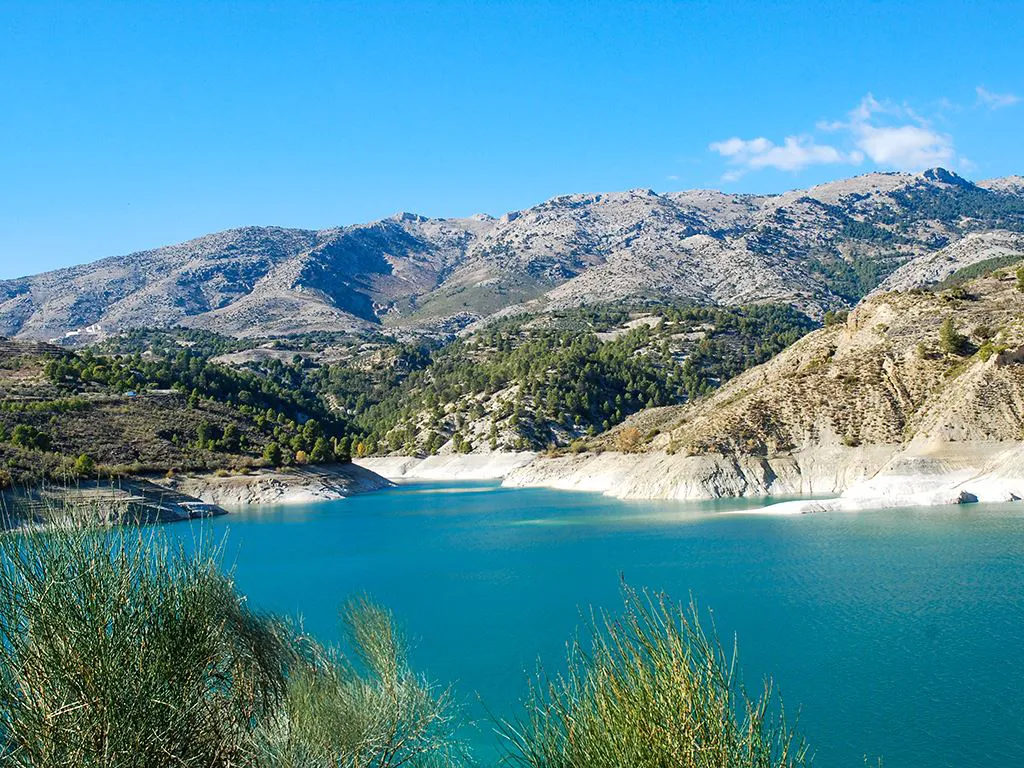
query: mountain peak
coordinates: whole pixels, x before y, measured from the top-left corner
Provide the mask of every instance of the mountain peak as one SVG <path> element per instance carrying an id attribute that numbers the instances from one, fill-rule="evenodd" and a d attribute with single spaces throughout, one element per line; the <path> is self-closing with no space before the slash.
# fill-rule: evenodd
<path id="1" fill-rule="evenodd" d="M 405 222 L 422 223 L 428 221 L 428 218 L 419 214 L 403 211 L 393 214 L 390 218 L 393 220 L 399 222 Z"/>
<path id="2" fill-rule="evenodd" d="M 922 172 L 919 177 L 927 181 L 962 187 L 966 188 L 973 187 L 973 183 L 953 172 L 941 167 L 936 167 Z"/>

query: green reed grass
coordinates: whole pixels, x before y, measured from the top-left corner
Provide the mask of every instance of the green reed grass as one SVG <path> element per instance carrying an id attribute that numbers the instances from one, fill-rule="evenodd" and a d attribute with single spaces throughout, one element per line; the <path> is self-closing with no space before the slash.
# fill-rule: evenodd
<path id="1" fill-rule="evenodd" d="M 522 719 L 501 726 L 508 747 L 507 762 L 532 768 L 798 768 L 808 762 L 806 745 L 786 723 L 780 705 L 775 709 L 770 681 L 754 699 L 748 695 L 737 675 L 735 650 L 727 654 L 713 631 L 705 630 L 693 605 L 686 609 L 663 597 L 625 589 L 626 611 L 621 617 L 604 613 L 594 617 L 588 645 L 576 641 L 570 648 L 567 673 L 552 679 L 541 674 L 532 687 Z"/>
<path id="2" fill-rule="evenodd" d="M 456 735 L 461 723 L 450 690 L 437 689 L 409 668 L 405 640 L 389 612 L 362 597 L 349 602 L 341 612 L 347 640 L 356 657 L 351 660 L 333 650 L 314 647 L 312 663 L 291 678 L 282 716 L 263 731 L 266 764 L 281 768 L 328 768 L 336 765 L 351 768 L 385 768 L 401 766 L 443 768 L 468 764 L 468 754 Z"/>

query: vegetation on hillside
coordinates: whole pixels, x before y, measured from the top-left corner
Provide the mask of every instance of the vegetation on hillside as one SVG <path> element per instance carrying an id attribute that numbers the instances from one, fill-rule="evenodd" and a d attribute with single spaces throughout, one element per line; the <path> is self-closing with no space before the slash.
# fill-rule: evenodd
<path id="1" fill-rule="evenodd" d="M 326 425 L 332 413 L 339 435 L 332 444 L 336 453 L 363 455 L 395 451 L 427 455 L 443 449 L 466 452 L 476 449 L 522 450 L 565 445 L 580 437 L 602 433 L 642 407 L 680 403 L 701 396 L 748 367 L 767 359 L 815 326 L 809 318 L 790 308 L 770 305 L 733 308 L 655 304 L 620 304 L 508 318 L 450 342 L 400 340 L 382 335 L 306 334 L 285 338 L 239 341 L 200 331 L 134 331 L 104 343 L 99 350 L 120 355 L 163 383 L 180 380 L 183 392 L 195 386 L 203 362 L 210 368 L 200 390 L 245 406 L 258 394 L 260 409 L 268 398 L 280 398 Z M 276 403 L 273 407 L 291 417 L 292 411 Z"/>
<path id="2" fill-rule="evenodd" d="M 763 362 L 810 330 L 815 323 L 792 308 L 772 305 L 730 308 L 641 303 L 509 317 L 447 344 L 434 341 L 400 341 L 390 336 L 318 333 L 285 338 L 243 341 L 191 329 L 131 331 L 79 352 L 9 341 L 0 351 L 0 486 L 173 471 L 248 470 L 254 467 L 344 461 L 355 455 L 396 452 L 424 455 L 440 451 L 517 450 L 562 446 L 604 432 L 641 408 L 677 404 L 698 398 L 750 366 Z"/>
<path id="3" fill-rule="evenodd" d="M 0 537 L 0 760 L 5 765 L 29 767 L 87 765 L 115 768 L 181 767 L 330 768 L 335 766 L 449 768 L 473 764 L 460 738 L 463 724 L 453 694 L 410 670 L 402 634 L 389 613 L 365 599 L 350 601 L 342 610 L 346 650 L 325 647 L 286 621 L 254 611 L 237 591 L 215 548 L 189 554 L 156 531 L 88 527 L 26 532 Z M 737 677 L 735 662 L 689 610 L 627 591 L 627 611 L 622 619 L 605 618 L 590 647 L 575 646 L 567 678 L 544 682 L 525 707 L 521 727 L 504 724 L 510 763 L 528 766 L 653 767 L 789 768 L 805 764 L 805 749 L 791 730 L 774 717 L 769 685 L 758 699 L 747 698 Z"/>
<path id="4" fill-rule="evenodd" d="M 680 408 L 639 414 L 621 427 L 584 445 L 584 449 L 637 451 L 662 450 L 675 455 L 786 456 L 824 445 L 883 445 L 910 450 L 921 436 L 934 442 L 1002 441 L 1014 445 L 1024 432 L 1018 403 L 1024 382 L 1024 325 L 1022 321 L 1024 270 L 1018 260 L 942 290 L 919 289 L 878 294 L 862 302 L 847 318 L 828 317 L 826 327 L 809 334 L 747 379 L 738 378 L 705 400 Z"/>
<path id="5" fill-rule="evenodd" d="M 770 305 L 736 308 L 650 305 L 582 309 L 541 316 L 520 316 L 491 324 L 470 336 L 431 352 L 428 364 L 421 359 L 406 367 L 409 372 L 376 399 L 357 401 L 353 421 L 366 434 L 356 452 L 394 451 L 431 454 L 446 446 L 465 453 L 477 447 L 512 450 L 567 444 L 580 437 L 604 432 L 641 408 L 682 403 L 710 392 L 723 381 L 767 359 L 811 329 L 814 323 L 794 309 Z M 331 367 L 312 376 L 322 391 L 350 399 L 343 386 L 352 382 L 350 374 Z"/>
<path id="6" fill-rule="evenodd" d="M 244 469 L 267 464 L 316 463 L 347 459 L 349 442 L 344 422 L 303 389 L 290 389 L 285 381 L 214 363 L 184 347 L 172 355 L 98 355 L 88 348 L 77 354 L 51 347 L 33 351 L 8 341 L 0 357 L 0 486 L 140 473 L 227 468 Z"/>
<path id="7" fill-rule="evenodd" d="M 932 286 L 931 290 L 938 292 L 943 291 L 960 286 L 978 277 L 986 276 L 999 269 L 1017 264 L 1020 260 L 1020 254 L 1009 254 L 983 260 L 959 269 L 941 281 Z"/>

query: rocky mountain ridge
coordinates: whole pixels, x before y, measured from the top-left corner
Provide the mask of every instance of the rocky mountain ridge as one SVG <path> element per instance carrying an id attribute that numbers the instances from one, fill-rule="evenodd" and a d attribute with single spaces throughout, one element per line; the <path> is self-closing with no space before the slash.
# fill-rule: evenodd
<path id="1" fill-rule="evenodd" d="M 916 271 L 912 265 L 973 235 L 985 234 L 1006 240 L 1024 231 L 1024 187 L 1017 176 L 974 184 L 942 168 L 917 174 L 875 173 L 778 195 L 733 195 L 707 190 L 660 194 L 650 190 L 562 196 L 498 218 L 432 219 L 405 213 L 372 223 L 317 231 L 258 226 L 230 230 L 174 245 L 0 283 L 0 335 L 49 340 L 81 332 L 87 340 L 135 327 L 184 325 L 239 336 L 278 335 L 303 332 L 371 329 L 382 326 L 404 330 L 457 329 L 479 320 L 519 310 L 567 307 L 638 297 L 729 305 L 786 301 L 813 315 L 851 305 L 900 267 L 903 279 L 942 278 L 941 262 Z"/>

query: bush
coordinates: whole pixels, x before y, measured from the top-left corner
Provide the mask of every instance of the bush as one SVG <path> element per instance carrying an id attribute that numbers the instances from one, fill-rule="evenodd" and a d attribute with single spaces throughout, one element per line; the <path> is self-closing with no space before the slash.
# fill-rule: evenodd
<path id="1" fill-rule="evenodd" d="M 26 449 L 44 451 L 49 450 L 51 442 L 49 436 L 32 425 L 19 424 L 12 430 L 11 441 L 15 445 Z"/>
<path id="2" fill-rule="evenodd" d="M 313 645 L 310 654 L 312 663 L 300 668 L 290 680 L 281 716 L 271 722 L 259 732 L 263 765 L 279 768 L 334 768 L 338 766 L 366 766 L 370 768 L 390 768 L 404 765 L 441 768 L 462 765 L 465 751 L 455 734 L 458 724 L 450 690 L 437 690 L 409 669 L 405 641 L 390 613 L 362 597 L 349 602 L 341 612 L 349 646 L 355 648 L 357 665 L 334 652 Z"/>
<path id="3" fill-rule="evenodd" d="M 627 453 L 636 449 L 640 444 L 642 437 L 640 431 L 635 427 L 624 427 L 618 434 L 616 438 L 616 445 L 619 451 Z"/>
<path id="4" fill-rule="evenodd" d="M 252 753 L 248 723 L 270 714 L 285 692 L 285 672 L 293 657 L 276 623 L 251 613 L 222 572 L 216 557 L 190 557 L 155 536 L 97 529 L 25 533 L 0 539 L 0 763 L 15 766 L 96 765 L 145 768 L 156 765 L 242 765 Z"/>
<path id="5" fill-rule="evenodd" d="M 772 715 L 773 699 L 771 683 L 767 681 L 759 698 L 750 699 L 735 674 L 735 658 L 726 654 L 713 632 L 705 632 L 693 605 L 686 611 L 665 598 L 625 590 L 626 614 L 620 618 L 602 614 L 592 626 L 590 649 L 575 643 L 570 650 L 567 673 L 555 679 L 537 679 L 526 703 L 527 719 L 503 726 L 510 763 L 533 768 L 721 768 L 796 768 L 807 763 L 807 747 L 785 723 L 784 714 Z"/>
<path id="6" fill-rule="evenodd" d="M 968 343 L 966 337 L 958 332 L 952 318 L 950 317 L 944 321 L 940 327 L 939 335 L 940 339 L 940 348 L 945 354 L 962 355 L 967 351 Z"/>
<path id="7" fill-rule="evenodd" d="M 845 310 L 834 311 L 832 310 L 825 311 L 823 323 L 826 327 L 836 325 L 845 324 L 849 316 L 849 312 Z"/>
<path id="8" fill-rule="evenodd" d="M 82 453 L 75 461 L 73 468 L 73 474 L 79 478 L 88 478 L 96 475 L 96 468 L 95 463 L 89 455 Z"/>

